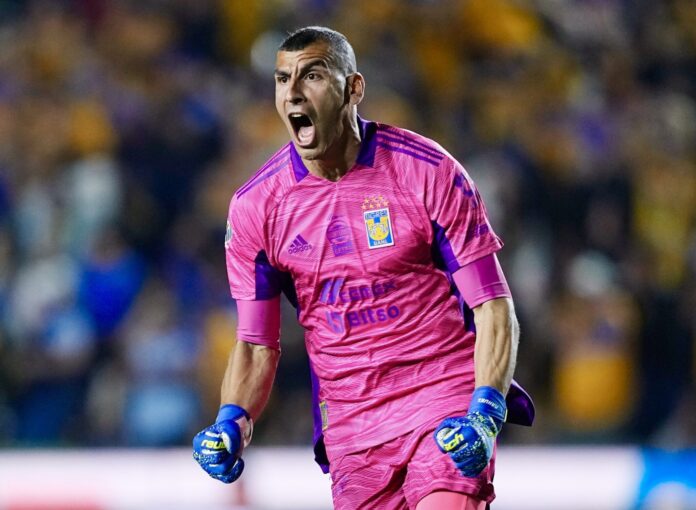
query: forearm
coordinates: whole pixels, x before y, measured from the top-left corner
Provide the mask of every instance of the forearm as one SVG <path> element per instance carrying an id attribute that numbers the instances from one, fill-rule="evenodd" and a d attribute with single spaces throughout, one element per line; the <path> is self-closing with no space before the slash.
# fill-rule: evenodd
<path id="1" fill-rule="evenodd" d="M 221 393 L 221 404 L 235 404 L 244 408 L 255 421 L 263 410 L 270 395 L 281 351 L 275 349 L 242 341 L 238 341 L 230 356 L 222 384 Z"/>
<path id="2" fill-rule="evenodd" d="M 474 313 L 476 329 L 475 362 L 475 370 L 476 386 L 491 386 L 506 394 L 511 382 L 515 367 L 519 334 L 519 327 L 515 314 L 512 300 L 508 298 L 499 298 L 485 302 L 474 309 Z"/>

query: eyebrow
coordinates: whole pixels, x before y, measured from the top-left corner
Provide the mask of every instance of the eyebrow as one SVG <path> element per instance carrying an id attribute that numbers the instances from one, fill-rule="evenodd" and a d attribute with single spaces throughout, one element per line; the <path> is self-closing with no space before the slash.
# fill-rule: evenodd
<path id="1" fill-rule="evenodd" d="M 301 76 L 314 67 L 321 67 L 328 70 L 329 67 L 324 59 L 319 58 L 309 62 L 300 68 L 299 75 Z M 285 77 L 290 76 L 290 73 L 277 69 L 274 72 L 274 76 L 281 77 Z"/>

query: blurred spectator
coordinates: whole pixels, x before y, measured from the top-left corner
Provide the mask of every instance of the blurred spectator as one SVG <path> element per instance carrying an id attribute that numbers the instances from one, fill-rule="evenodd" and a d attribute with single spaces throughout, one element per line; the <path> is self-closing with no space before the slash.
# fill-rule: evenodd
<path id="1" fill-rule="evenodd" d="M 95 332 L 89 317 L 79 306 L 76 297 L 77 266 L 68 256 L 58 253 L 38 258 L 23 266 L 16 275 L 7 312 L 10 338 L 9 359 L 5 366 L 14 382 L 13 393 L 16 416 L 16 439 L 21 442 L 48 444 L 57 444 L 77 438 L 75 428 L 81 415 L 85 388 L 96 350 Z"/>
<path id="2" fill-rule="evenodd" d="M 556 300 L 554 307 L 554 328 L 556 335 L 554 377 L 555 408 L 564 434 L 575 440 L 618 440 L 621 429 L 631 416 L 637 392 L 636 377 L 636 334 L 640 327 L 640 319 L 637 306 L 631 297 L 616 281 L 616 269 L 610 261 L 597 253 L 585 253 L 574 257 L 568 271 L 567 291 Z"/>
<path id="3" fill-rule="evenodd" d="M 126 386 L 123 413 L 123 439 L 125 444 L 139 446 L 169 446 L 184 443 L 194 431 L 193 425 L 200 412 L 199 398 L 193 376 L 197 366 L 201 340 L 198 331 L 186 325 L 185 316 L 177 305 L 167 287 L 157 279 L 151 279 L 141 294 L 126 327 L 122 342 L 124 368 L 126 375 Z"/>
<path id="4" fill-rule="evenodd" d="M 138 296 L 144 281 L 146 269 L 144 260 L 127 244 L 117 229 L 112 226 L 101 231 L 86 259 L 82 264 L 79 286 L 79 301 L 90 316 L 98 336 L 103 341 L 109 340 Z"/>

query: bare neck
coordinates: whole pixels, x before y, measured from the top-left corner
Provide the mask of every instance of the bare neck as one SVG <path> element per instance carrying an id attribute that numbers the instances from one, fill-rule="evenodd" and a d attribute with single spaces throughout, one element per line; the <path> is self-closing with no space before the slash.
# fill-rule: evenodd
<path id="1" fill-rule="evenodd" d="M 357 160 L 358 154 L 360 149 L 361 141 L 360 131 L 357 123 L 357 119 L 355 116 L 346 128 L 343 134 L 325 155 L 321 159 L 303 160 L 303 162 L 310 173 L 316 176 L 332 181 L 337 181 L 351 169 Z"/>

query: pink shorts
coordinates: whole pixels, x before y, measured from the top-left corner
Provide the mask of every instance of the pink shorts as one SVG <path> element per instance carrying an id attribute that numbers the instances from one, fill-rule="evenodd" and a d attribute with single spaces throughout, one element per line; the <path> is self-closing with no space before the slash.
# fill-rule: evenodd
<path id="1" fill-rule="evenodd" d="M 495 453 L 488 467 L 476 478 L 467 478 L 461 475 L 448 455 L 440 453 L 432 436 L 437 424 L 426 424 L 409 433 L 383 444 L 341 457 L 331 462 L 330 469 L 335 510 L 362 510 L 369 509 L 390 510 L 415 509 L 419 501 L 437 489 L 465 494 L 489 503 L 495 498 L 493 479 L 495 464 Z"/>

